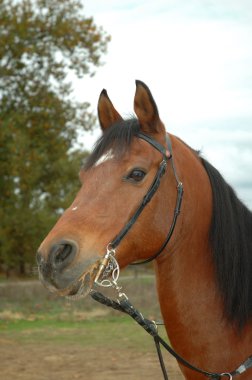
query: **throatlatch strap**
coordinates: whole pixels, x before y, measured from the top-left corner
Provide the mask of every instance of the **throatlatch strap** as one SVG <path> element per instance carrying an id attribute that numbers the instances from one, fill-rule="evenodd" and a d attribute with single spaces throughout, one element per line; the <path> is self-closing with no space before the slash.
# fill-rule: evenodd
<path id="1" fill-rule="evenodd" d="M 129 265 L 139 265 L 148 263 L 152 261 L 158 257 L 162 252 L 165 248 L 170 240 L 171 237 L 173 233 L 176 223 L 178 215 L 179 215 L 182 201 L 183 192 L 183 188 L 182 183 L 179 183 L 177 187 L 177 195 L 176 206 L 174 211 L 173 220 L 168 233 L 166 239 L 158 251 L 153 255 L 149 258 L 145 260 L 138 262 L 132 263 Z"/>

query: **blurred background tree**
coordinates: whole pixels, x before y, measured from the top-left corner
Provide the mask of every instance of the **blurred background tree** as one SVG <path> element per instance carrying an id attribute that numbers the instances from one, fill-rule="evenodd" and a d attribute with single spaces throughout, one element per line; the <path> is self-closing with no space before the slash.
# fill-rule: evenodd
<path id="1" fill-rule="evenodd" d="M 0 0 L 0 214 L 0 269 L 8 275 L 14 269 L 16 273 L 23 275 L 34 265 L 36 247 L 55 222 L 64 208 L 68 206 L 79 185 L 77 174 L 81 161 L 87 153 L 77 148 L 77 130 L 90 130 L 94 124 L 94 117 L 89 110 L 89 103 L 77 103 L 73 98 L 70 75 L 82 76 L 94 74 L 95 68 L 101 64 L 101 57 L 106 51 L 109 37 L 101 28 L 96 26 L 93 19 L 85 17 L 81 0 Z"/>

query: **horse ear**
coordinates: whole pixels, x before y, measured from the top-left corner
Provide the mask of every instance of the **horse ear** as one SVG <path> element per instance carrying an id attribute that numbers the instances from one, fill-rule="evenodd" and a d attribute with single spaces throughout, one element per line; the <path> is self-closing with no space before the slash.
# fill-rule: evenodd
<path id="1" fill-rule="evenodd" d="M 142 81 L 136 80 L 136 91 L 134 101 L 134 109 L 140 123 L 141 127 L 144 132 L 155 133 L 159 132 L 159 126 L 161 123 L 159 116 L 158 109 L 153 97 L 148 87 Z"/>
<path id="2" fill-rule="evenodd" d="M 121 116 L 114 107 L 105 89 L 103 89 L 100 95 L 98 103 L 98 115 L 100 124 L 103 131 L 104 131 L 116 122 L 122 120 Z"/>

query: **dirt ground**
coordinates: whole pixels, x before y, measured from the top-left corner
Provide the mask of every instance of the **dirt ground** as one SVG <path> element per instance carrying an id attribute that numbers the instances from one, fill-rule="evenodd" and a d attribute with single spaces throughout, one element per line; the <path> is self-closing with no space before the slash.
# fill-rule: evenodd
<path id="1" fill-rule="evenodd" d="M 155 352 L 144 354 L 124 348 L 118 350 L 100 348 L 95 350 L 71 345 L 67 347 L 58 345 L 56 348 L 50 344 L 37 345 L 29 343 L 22 346 L 14 344 L 10 340 L 0 338 L 0 380 L 73 380 L 77 379 L 84 380 L 148 380 L 152 379 L 159 380 L 163 379 L 162 373 Z M 180 380 L 184 379 L 179 370 L 176 361 L 164 353 L 165 362 L 169 373 L 169 380 Z"/>
<path id="2" fill-rule="evenodd" d="M 78 328 L 74 330 L 46 330 L 47 337 L 43 341 L 39 339 L 41 332 L 36 335 L 36 331 L 27 329 L 21 332 L 15 328 L 15 320 L 24 319 L 28 316 L 30 310 L 37 318 L 41 308 L 42 316 L 46 319 L 51 314 L 63 321 L 69 319 L 70 311 L 74 320 L 81 321 L 100 317 L 104 318 L 104 311 L 107 315 L 108 310 L 97 308 L 92 299 L 85 299 L 85 303 L 78 305 L 74 303 L 58 304 L 60 300 L 48 299 L 48 294 L 38 281 L 12 283 L 0 284 L 0 312 L 2 308 L 2 319 L 12 320 L 13 332 L 9 328 L 6 334 L 4 329 L 0 333 L 0 380 L 132 380 L 164 380 L 154 345 L 147 336 L 148 346 L 141 349 L 127 345 L 127 341 L 117 333 L 113 343 L 107 341 L 108 334 L 102 330 L 104 325 L 99 329 L 99 322 L 95 327 L 96 331 L 103 331 L 103 337 L 98 332 L 95 336 L 96 342 L 94 346 L 81 345 L 82 339 L 85 335 L 85 330 L 81 329 L 79 340 L 74 337 L 70 340 L 66 339 L 66 334 L 78 334 Z M 154 281 L 150 276 L 145 278 L 124 279 L 123 283 L 128 292 L 132 297 L 132 302 L 142 310 L 150 310 L 147 317 L 153 316 L 159 320 L 156 297 Z M 167 353 L 163 349 L 164 359 L 169 376 L 169 380 L 184 380 L 176 361 Z M 60 337 L 59 331 L 64 331 L 65 339 Z M 48 331 L 51 331 L 51 339 L 48 339 Z M 57 336 L 57 341 L 53 337 L 55 332 Z M 115 334 L 115 325 L 108 325 L 114 329 Z M 122 325 L 127 329 L 128 324 Z M 55 303 L 56 311 L 52 307 Z M 35 332 L 36 338 L 32 337 Z M 36 305 L 40 306 L 39 311 Z M 137 330 L 137 335 L 141 332 Z"/>

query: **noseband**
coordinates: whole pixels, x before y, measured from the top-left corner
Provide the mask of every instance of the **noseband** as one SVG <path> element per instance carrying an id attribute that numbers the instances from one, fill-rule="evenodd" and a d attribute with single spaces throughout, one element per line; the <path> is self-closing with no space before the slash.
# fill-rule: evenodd
<path id="1" fill-rule="evenodd" d="M 153 260 L 159 256 L 162 252 L 168 243 L 173 233 L 176 224 L 177 218 L 180 212 L 183 194 L 183 187 L 182 183 L 178 178 L 178 177 L 172 155 L 172 148 L 170 139 L 168 135 L 166 135 L 166 140 L 167 148 L 165 148 L 159 143 L 155 140 L 149 136 L 143 133 L 138 133 L 137 137 L 145 141 L 151 145 L 162 154 L 163 158 L 160 164 L 154 179 L 151 185 L 143 199 L 141 203 L 138 207 L 134 214 L 131 218 L 115 238 L 109 243 L 109 247 L 114 250 L 115 250 L 122 240 L 132 227 L 146 206 L 151 200 L 158 189 L 160 184 L 161 179 L 165 173 L 167 167 L 167 163 L 170 159 L 175 179 L 177 183 L 177 198 L 175 207 L 174 211 L 173 220 L 166 238 L 164 242 L 156 253 L 147 259 L 139 262 L 133 263 L 130 265 L 136 265 L 145 264 Z"/>

